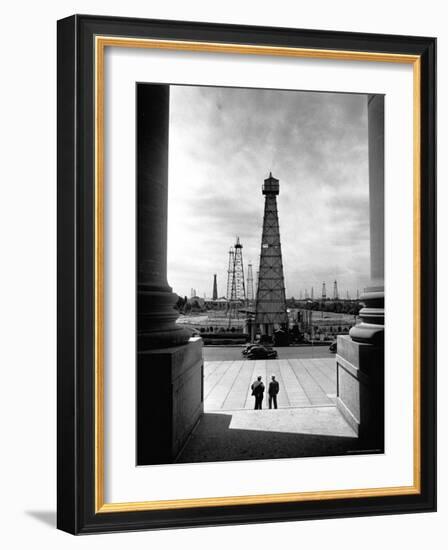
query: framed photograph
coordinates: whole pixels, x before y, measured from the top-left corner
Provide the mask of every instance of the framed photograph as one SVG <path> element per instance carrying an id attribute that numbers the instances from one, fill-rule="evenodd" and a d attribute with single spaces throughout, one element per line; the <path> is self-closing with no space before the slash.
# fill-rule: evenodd
<path id="1" fill-rule="evenodd" d="M 436 40 L 431 38 L 74 15 L 58 22 L 58 527 L 73 534 L 433 511 L 436 507 L 436 413 L 435 78 Z"/>

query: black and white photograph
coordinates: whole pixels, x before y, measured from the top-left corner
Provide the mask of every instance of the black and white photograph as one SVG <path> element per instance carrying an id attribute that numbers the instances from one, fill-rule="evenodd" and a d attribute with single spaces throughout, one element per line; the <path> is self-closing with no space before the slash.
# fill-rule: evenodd
<path id="1" fill-rule="evenodd" d="M 136 83 L 137 289 L 137 465 L 279 459 L 384 453 L 384 95 L 379 94 L 140 83 Z"/>
<path id="2" fill-rule="evenodd" d="M 106 549 L 243 550 L 250 546 L 340 550 L 443 550 L 448 521 L 448 437 L 447 370 L 443 348 L 448 304 L 448 215 L 448 129 L 448 30 L 443 2 L 306 2 L 241 2 L 101 0 L 38 3 L 24 0 L 3 5 L 1 114 L 2 150 L 1 358 L 2 362 L 1 542 L 4 549 L 77 550 Z"/>

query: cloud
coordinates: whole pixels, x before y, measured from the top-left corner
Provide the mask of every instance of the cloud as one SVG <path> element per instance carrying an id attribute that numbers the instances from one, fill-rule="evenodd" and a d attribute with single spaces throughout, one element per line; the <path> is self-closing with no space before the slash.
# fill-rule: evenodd
<path id="1" fill-rule="evenodd" d="M 229 248 L 239 235 L 242 243 L 245 267 L 252 260 L 254 275 L 258 269 L 264 202 L 261 187 L 270 170 L 280 181 L 278 207 L 287 295 L 299 296 L 300 290 L 314 286 L 315 295 L 325 280 L 329 292 L 336 277 L 342 293 L 347 287 L 352 295 L 367 284 L 369 279 L 369 241 L 367 95 L 184 86 L 172 86 L 170 104 L 168 280 L 178 294 L 189 294 L 192 287 L 211 296 L 214 272 L 218 274 L 219 295 L 225 294 Z"/>

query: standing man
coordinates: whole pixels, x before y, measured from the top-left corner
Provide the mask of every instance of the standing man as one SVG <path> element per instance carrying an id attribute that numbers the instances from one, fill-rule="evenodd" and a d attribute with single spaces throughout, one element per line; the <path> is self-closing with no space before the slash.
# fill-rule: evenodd
<path id="1" fill-rule="evenodd" d="M 262 381 L 262 377 L 258 376 L 256 381 L 251 385 L 252 393 L 252 394 L 255 398 L 255 405 L 254 409 L 257 410 L 257 409 L 261 410 L 262 408 L 262 404 L 265 388 L 265 387 Z"/>
<path id="2" fill-rule="evenodd" d="M 277 395 L 279 392 L 279 384 L 276 380 L 274 375 L 271 376 L 271 381 L 269 384 L 268 392 L 269 396 L 269 409 L 273 408 L 272 407 L 272 401 L 274 404 L 274 408 L 277 409 Z"/>

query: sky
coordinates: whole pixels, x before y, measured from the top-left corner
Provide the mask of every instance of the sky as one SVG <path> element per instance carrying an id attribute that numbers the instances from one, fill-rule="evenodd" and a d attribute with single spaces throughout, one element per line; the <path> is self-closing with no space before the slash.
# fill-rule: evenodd
<path id="1" fill-rule="evenodd" d="M 368 181 L 367 95 L 191 86 L 170 86 L 170 103 L 168 254 L 168 281 L 176 294 L 189 296 L 193 287 L 199 296 L 212 297 L 213 275 L 217 274 L 219 296 L 226 296 L 228 250 L 240 236 L 246 277 L 248 264 L 252 262 L 254 277 L 258 269 L 264 208 L 263 181 L 271 172 L 280 182 L 280 194 L 277 198 L 286 292 L 287 297 L 297 297 L 314 286 L 314 297 L 321 296 L 322 282 L 326 282 L 327 296 L 332 296 L 333 281 L 337 280 L 340 297 L 345 297 L 347 289 L 352 298 L 368 284 L 370 267 Z"/>

